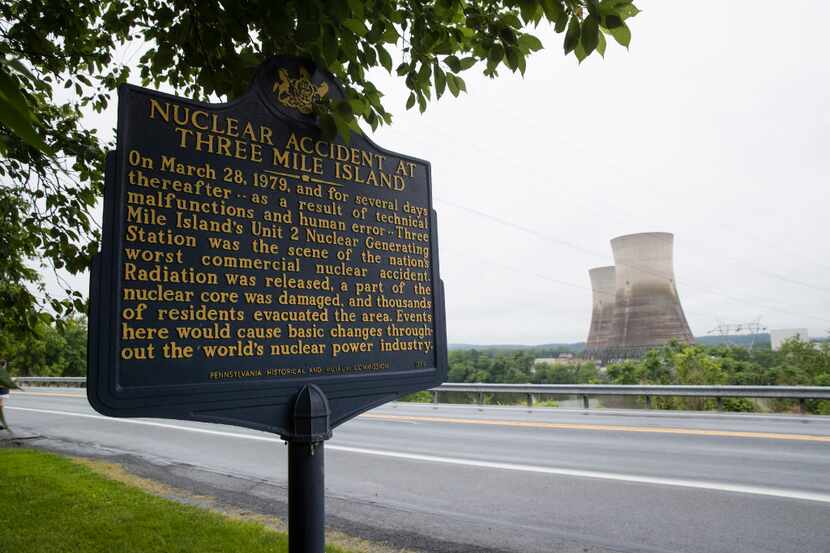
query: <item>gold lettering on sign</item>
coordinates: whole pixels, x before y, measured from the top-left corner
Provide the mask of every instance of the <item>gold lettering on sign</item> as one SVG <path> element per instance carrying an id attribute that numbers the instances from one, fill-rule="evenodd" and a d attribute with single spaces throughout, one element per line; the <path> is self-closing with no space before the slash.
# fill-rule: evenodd
<path id="1" fill-rule="evenodd" d="M 381 150 L 360 137 L 348 145 L 259 116 L 241 105 L 215 108 L 175 99 L 148 97 L 141 113 L 153 130 L 124 145 L 123 198 L 119 259 L 121 319 L 115 322 L 120 342 L 118 353 L 126 371 L 148 364 L 174 381 L 180 373 L 183 385 L 197 371 L 205 381 L 338 376 L 435 366 L 434 292 L 432 246 L 434 238 L 427 186 L 428 165 Z M 330 94 L 324 83 L 316 84 L 304 68 L 295 76 L 284 70 L 278 72 L 273 89 L 277 103 L 310 114 L 314 102 Z"/>

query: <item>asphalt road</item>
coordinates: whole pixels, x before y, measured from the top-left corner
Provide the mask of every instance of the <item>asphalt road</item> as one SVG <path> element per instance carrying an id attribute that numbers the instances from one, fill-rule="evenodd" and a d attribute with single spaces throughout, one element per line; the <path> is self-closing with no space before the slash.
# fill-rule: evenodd
<path id="1" fill-rule="evenodd" d="M 327 509 L 331 526 L 399 547 L 446 552 L 609 552 L 614 551 L 760 553 L 830 552 L 830 417 L 732 415 L 499 408 L 390 404 L 344 424 L 326 445 Z M 286 449 L 277 436 L 231 427 L 166 420 L 110 419 L 94 413 L 79 390 L 14 393 L 7 403 L 7 417 L 18 433 L 46 436 L 45 444 L 131 460 L 140 471 L 183 486 L 285 515 Z"/>

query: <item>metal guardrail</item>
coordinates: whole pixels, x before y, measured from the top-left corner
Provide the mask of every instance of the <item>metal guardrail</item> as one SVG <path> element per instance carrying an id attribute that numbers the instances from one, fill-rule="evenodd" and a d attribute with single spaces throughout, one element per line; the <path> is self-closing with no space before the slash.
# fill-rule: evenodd
<path id="1" fill-rule="evenodd" d="M 447 383 L 431 390 L 433 394 L 433 403 L 438 403 L 440 392 L 455 392 L 478 393 L 479 403 L 483 405 L 485 394 L 502 393 L 526 394 L 528 406 L 533 406 L 534 396 L 543 395 L 568 395 L 577 396 L 582 399 L 584 408 L 590 408 L 589 398 L 604 396 L 636 396 L 645 398 L 647 407 L 651 406 L 651 397 L 695 397 L 716 399 L 720 408 L 723 398 L 759 398 L 798 399 L 803 408 L 803 402 L 808 399 L 830 399 L 830 387 L 808 386 L 727 386 L 705 385 L 701 386 L 681 385 L 617 385 L 587 384 L 582 385 L 556 384 L 491 384 Z"/>
<path id="2" fill-rule="evenodd" d="M 55 385 L 60 386 L 76 385 L 79 387 L 85 387 L 86 383 L 86 377 L 46 377 L 28 376 L 26 377 L 17 377 L 12 379 L 19 385 L 24 386 L 38 385 L 51 386 Z"/>
<path id="3" fill-rule="evenodd" d="M 432 389 L 433 403 L 439 403 L 439 394 L 445 392 L 478 393 L 479 404 L 483 404 L 487 394 L 509 393 L 526 395 L 528 407 L 533 405 L 534 397 L 544 395 L 563 395 L 576 396 L 582 399 L 584 408 L 590 408 L 590 397 L 611 397 L 636 396 L 645 398 L 647 407 L 651 406 L 651 397 L 692 397 L 717 399 L 719 406 L 724 398 L 758 398 L 791 399 L 799 400 L 801 404 L 808 399 L 830 399 L 830 387 L 810 386 L 727 386 L 705 385 L 700 386 L 678 385 L 615 385 L 593 384 L 574 385 L 566 384 L 498 384 L 476 383 L 447 383 Z M 86 377 L 19 377 L 14 379 L 20 385 L 74 385 L 85 388 Z"/>

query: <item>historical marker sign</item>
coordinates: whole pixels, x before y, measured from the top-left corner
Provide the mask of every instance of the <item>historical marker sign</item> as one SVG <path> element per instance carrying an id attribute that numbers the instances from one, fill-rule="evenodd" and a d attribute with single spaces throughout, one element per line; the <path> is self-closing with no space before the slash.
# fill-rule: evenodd
<path id="1" fill-rule="evenodd" d="M 329 400 L 332 426 L 405 393 L 443 383 L 447 370 L 443 291 L 438 268 L 436 221 L 432 207 L 430 163 L 382 149 L 363 136 L 353 136 L 350 144 L 322 139 L 311 110 L 314 97 L 343 97 L 337 82 L 306 61 L 279 57 L 262 65 L 248 94 L 228 104 L 205 104 L 129 85 L 120 87 L 117 150 L 108 158 L 102 250 L 95 263 L 92 277 L 88 397 L 99 412 L 115 416 L 148 416 L 220 422 L 286 434 L 294 397 L 305 384 L 316 384 Z"/>

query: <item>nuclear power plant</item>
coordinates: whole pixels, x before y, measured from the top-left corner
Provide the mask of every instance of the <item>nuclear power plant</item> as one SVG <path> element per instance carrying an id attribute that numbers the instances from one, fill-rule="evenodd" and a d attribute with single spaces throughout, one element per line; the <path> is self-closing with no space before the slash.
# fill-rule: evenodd
<path id="1" fill-rule="evenodd" d="M 616 293 L 615 266 L 606 266 L 589 270 L 592 289 L 593 305 L 591 324 L 587 341 L 586 348 L 589 353 L 606 351 L 609 346 L 613 328 L 614 320 Z"/>
<path id="2" fill-rule="evenodd" d="M 675 282 L 673 266 L 673 235 L 669 233 L 641 233 L 617 237 L 610 240 L 615 266 L 595 268 L 589 271 L 592 286 L 593 300 L 592 318 L 585 354 L 603 361 L 641 356 L 650 349 L 675 340 L 684 343 L 693 343 L 693 337 L 681 305 Z"/>

